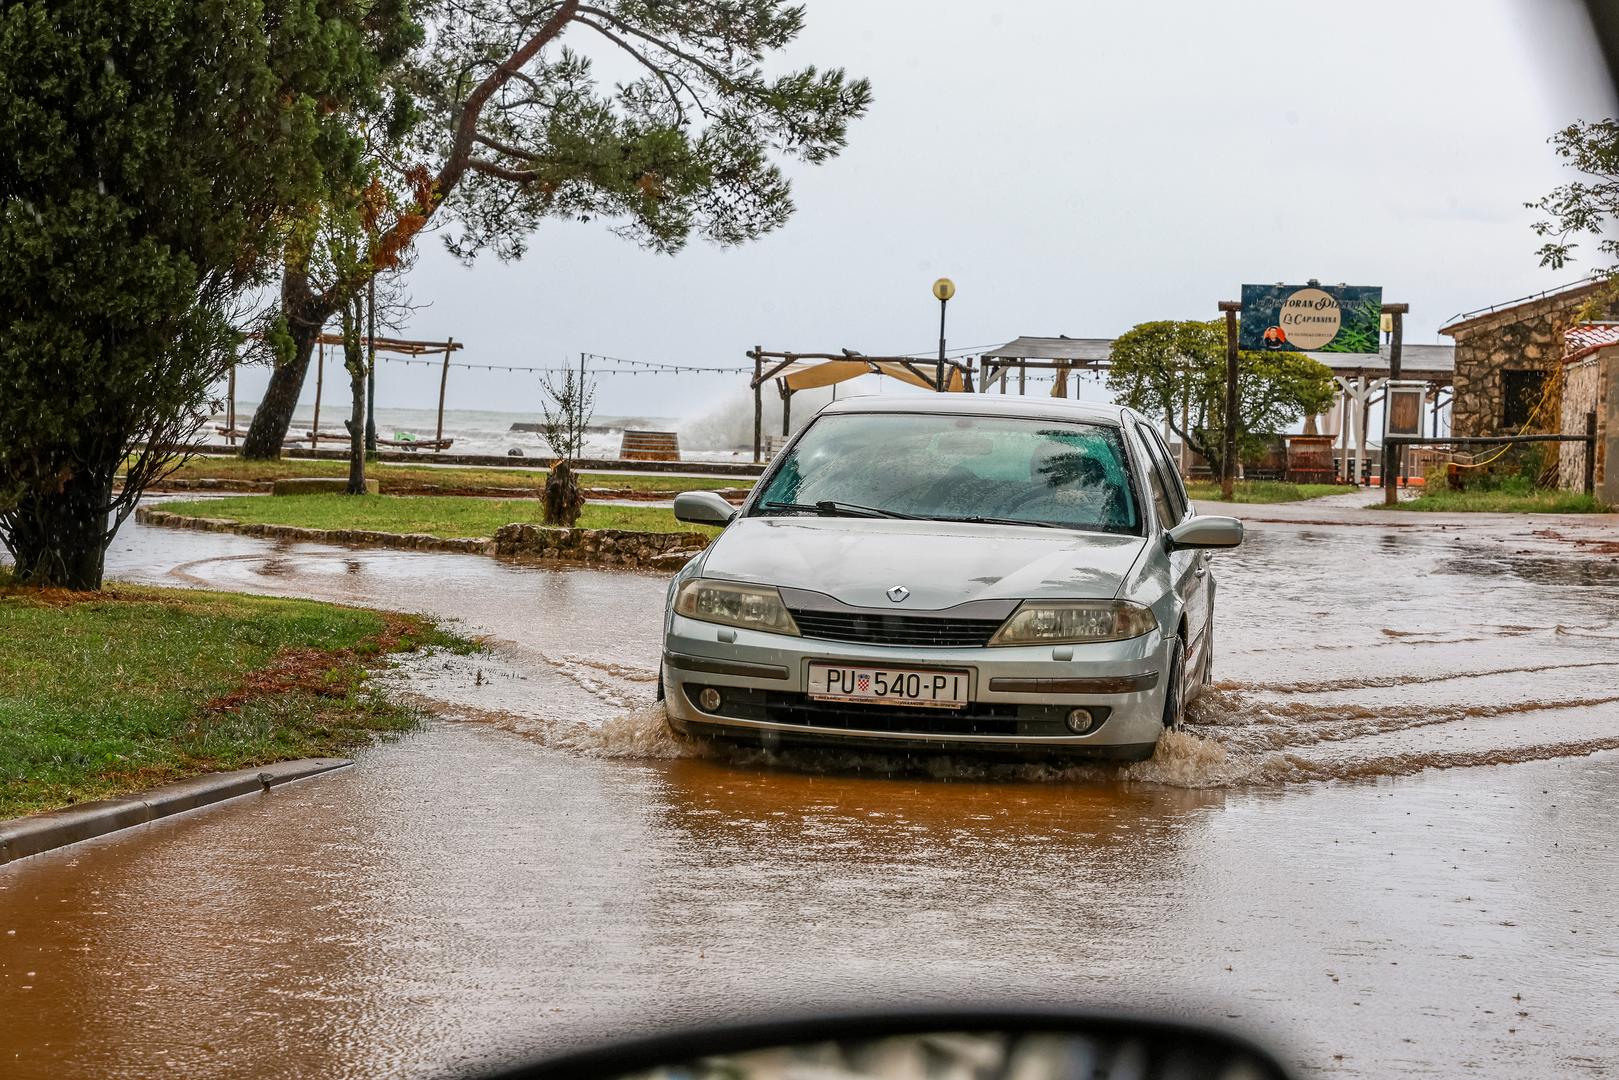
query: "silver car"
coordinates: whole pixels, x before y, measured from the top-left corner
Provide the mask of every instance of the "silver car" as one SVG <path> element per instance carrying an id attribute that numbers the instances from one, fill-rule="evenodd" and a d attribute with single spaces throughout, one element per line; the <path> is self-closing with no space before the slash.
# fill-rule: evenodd
<path id="1" fill-rule="evenodd" d="M 1240 544 L 1243 526 L 1233 518 L 1196 516 L 1163 440 L 1146 419 L 1125 407 L 963 394 L 849 399 L 826 408 L 778 455 L 739 511 L 707 491 L 679 495 L 674 514 L 684 522 L 726 526 L 720 536 L 676 576 L 669 591 L 660 684 L 670 724 L 679 731 L 774 746 L 808 743 L 895 749 L 1141 758 L 1150 755 L 1163 731 L 1179 725 L 1186 702 L 1210 679 L 1215 585 L 1206 550 Z"/>

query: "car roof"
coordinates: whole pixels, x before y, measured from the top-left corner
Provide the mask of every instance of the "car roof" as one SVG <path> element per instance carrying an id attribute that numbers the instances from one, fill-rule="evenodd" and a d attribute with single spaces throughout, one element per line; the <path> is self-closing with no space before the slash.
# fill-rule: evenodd
<path id="1" fill-rule="evenodd" d="M 1131 409 L 1117 404 L 1053 398 L 1032 398 L 1024 396 L 964 393 L 917 393 L 919 394 L 869 395 L 835 401 L 821 410 L 821 415 L 840 414 L 898 413 L 937 415 L 979 415 L 1120 425 L 1125 417 L 1134 415 Z"/>

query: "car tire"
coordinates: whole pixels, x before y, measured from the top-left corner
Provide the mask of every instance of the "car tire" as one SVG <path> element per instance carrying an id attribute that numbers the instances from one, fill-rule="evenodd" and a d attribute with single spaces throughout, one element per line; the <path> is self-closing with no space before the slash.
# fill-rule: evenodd
<path id="1" fill-rule="evenodd" d="M 1205 647 L 1203 661 L 1201 682 L 1206 687 L 1212 684 L 1213 657 L 1215 641 L 1215 626 L 1214 617 L 1211 612 L 1205 631 Z"/>
<path id="2" fill-rule="evenodd" d="M 657 679 L 655 700 L 661 702 L 665 700 L 665 689 L 663 676 L 660 668 Z"/>
<path id="3" fill-rule="evenodd" d="M 1182 728 L 1184 720 L 1185 694 L 1186 646 L 1185 639 L 1177 636 L 1172 660 L 1166 683 L 1163 718 L 1163 727 L 1165 731 L 1176 731 Z"/>

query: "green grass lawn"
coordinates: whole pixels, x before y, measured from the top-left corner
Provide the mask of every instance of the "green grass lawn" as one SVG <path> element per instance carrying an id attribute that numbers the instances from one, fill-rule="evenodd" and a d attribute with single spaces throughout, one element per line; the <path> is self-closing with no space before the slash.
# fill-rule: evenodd
<path id="1" fill-rule="evenodd" d="M 1257 504 L 1293 502 L 1352 491 L 1352 487 L 1344 485 L 1312 483 L 1291 483 L 1279 481 L 1255 480 L 1235 483 L 1232 502 Z M 1189 494 L 1193 499 L 1218 501 L 1222 499 L 1220 483 L 1199 481 L 1187 484 Z"/>
<path id="2" fill-rule="evenodd" d="M 382 654 L 427 643 L 468 648 L 422 619 L 304 601 L 116 585 L 91 595 L 0 586 L 0 767 L 0 818 L 118 795 L 198 773 L 249 767 L 279 760 L 343 754 L 380 733 L 406 731 L 418 721 L 414 712 L 387 700 L 368 685 L 367 672 Z"/>
<path id="3" fill-rule="evenodd" d="M 499 527 L 514 523 L 541 524 L 541 506 L 537 500 L 490 499 L 453 496 L 351 496 L 336 494 L 274 496 L 246 496 L 166 502 L 156 509 L 186 515 L 228 519 L 246 523 L 278 524 L 321 529 L 353 529 L 398 533 L 426 534 L 446 538 L 492 537 Z M 668 508 L 587 503 L 579 527 L 644 532 L 701 532 L 712 537 L 720 530 L 679 523 Z"/>
<path id="4" fill-rule="evenodd" d="M 1417 498 L 1399 502 L 1393 509 L 1412 511 L 1456 512 L 1547 513 L 1603 513 L 1613 509 L 1598 502 L 1596 498 L 1582 493 L 1547 489 L 1513 490 L 1494 489 L 1453 491 L 1440 484 L 1427 486 Z"/>
<path id="5" fill-rule="evenodd" d="M 404 493 L 428 485 L 443 488 L 503 489 L 536 496 L 547 474 L 545 469 L 474 467 L 439 467 L 368 462 L 367 479 L 377 479 L 383 493 Z M 187 460 L 173 476 L 184 480 L 216 479 L 260 482 L 293 477 L 347 477 L 347 461 L 292 459 L 269 461 L 247 461 L 234 457 L 198 457 Z M 681 491 L 752 487 L 753 476 L 701 478 L 609 473 L 581 473 L 581 481 L 585 487 L 676 493 Z M 701 469 L 699 463 L 692 463 L 693 472 Z"/>

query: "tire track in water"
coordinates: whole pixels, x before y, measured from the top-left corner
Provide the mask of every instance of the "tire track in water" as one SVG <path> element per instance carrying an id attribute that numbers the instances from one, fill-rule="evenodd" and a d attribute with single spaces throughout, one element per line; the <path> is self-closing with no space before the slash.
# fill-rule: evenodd
<path id="1" fill-rule="evenodd" d="M 1426 675 L 1409 675 L 1369 676 L 1307 682 L 1281 683 L 1244 683 L 1224 681 L 1214 683 L 1210 689 L 1218 691 L 1258 691 L 1283 694 L 1307 694 L 1372 689 L 1384 689 L 1487 677 L 1496 675 L 1530 673 L 1600 667 L 1619 667 L 1619 660 L 1530 665 L 1478 671 L 1445 673 Z"/>
<path id="2" fill-rule="evenodd" d="M 1455 706 L 1324 706 L 1298 702 L 1272 703 L 1236 698 L 1228 692 L 1210 691 L 1189 706 L 1191 726 L 1201 729 L 1211 729 L 1234 743 L 1255 742 L 1272 749 L 1337 742 L 1459 722 L 1566 709 L 1592 708 L 1619 702 L 1619 695 L 1609 695 Z"/>

